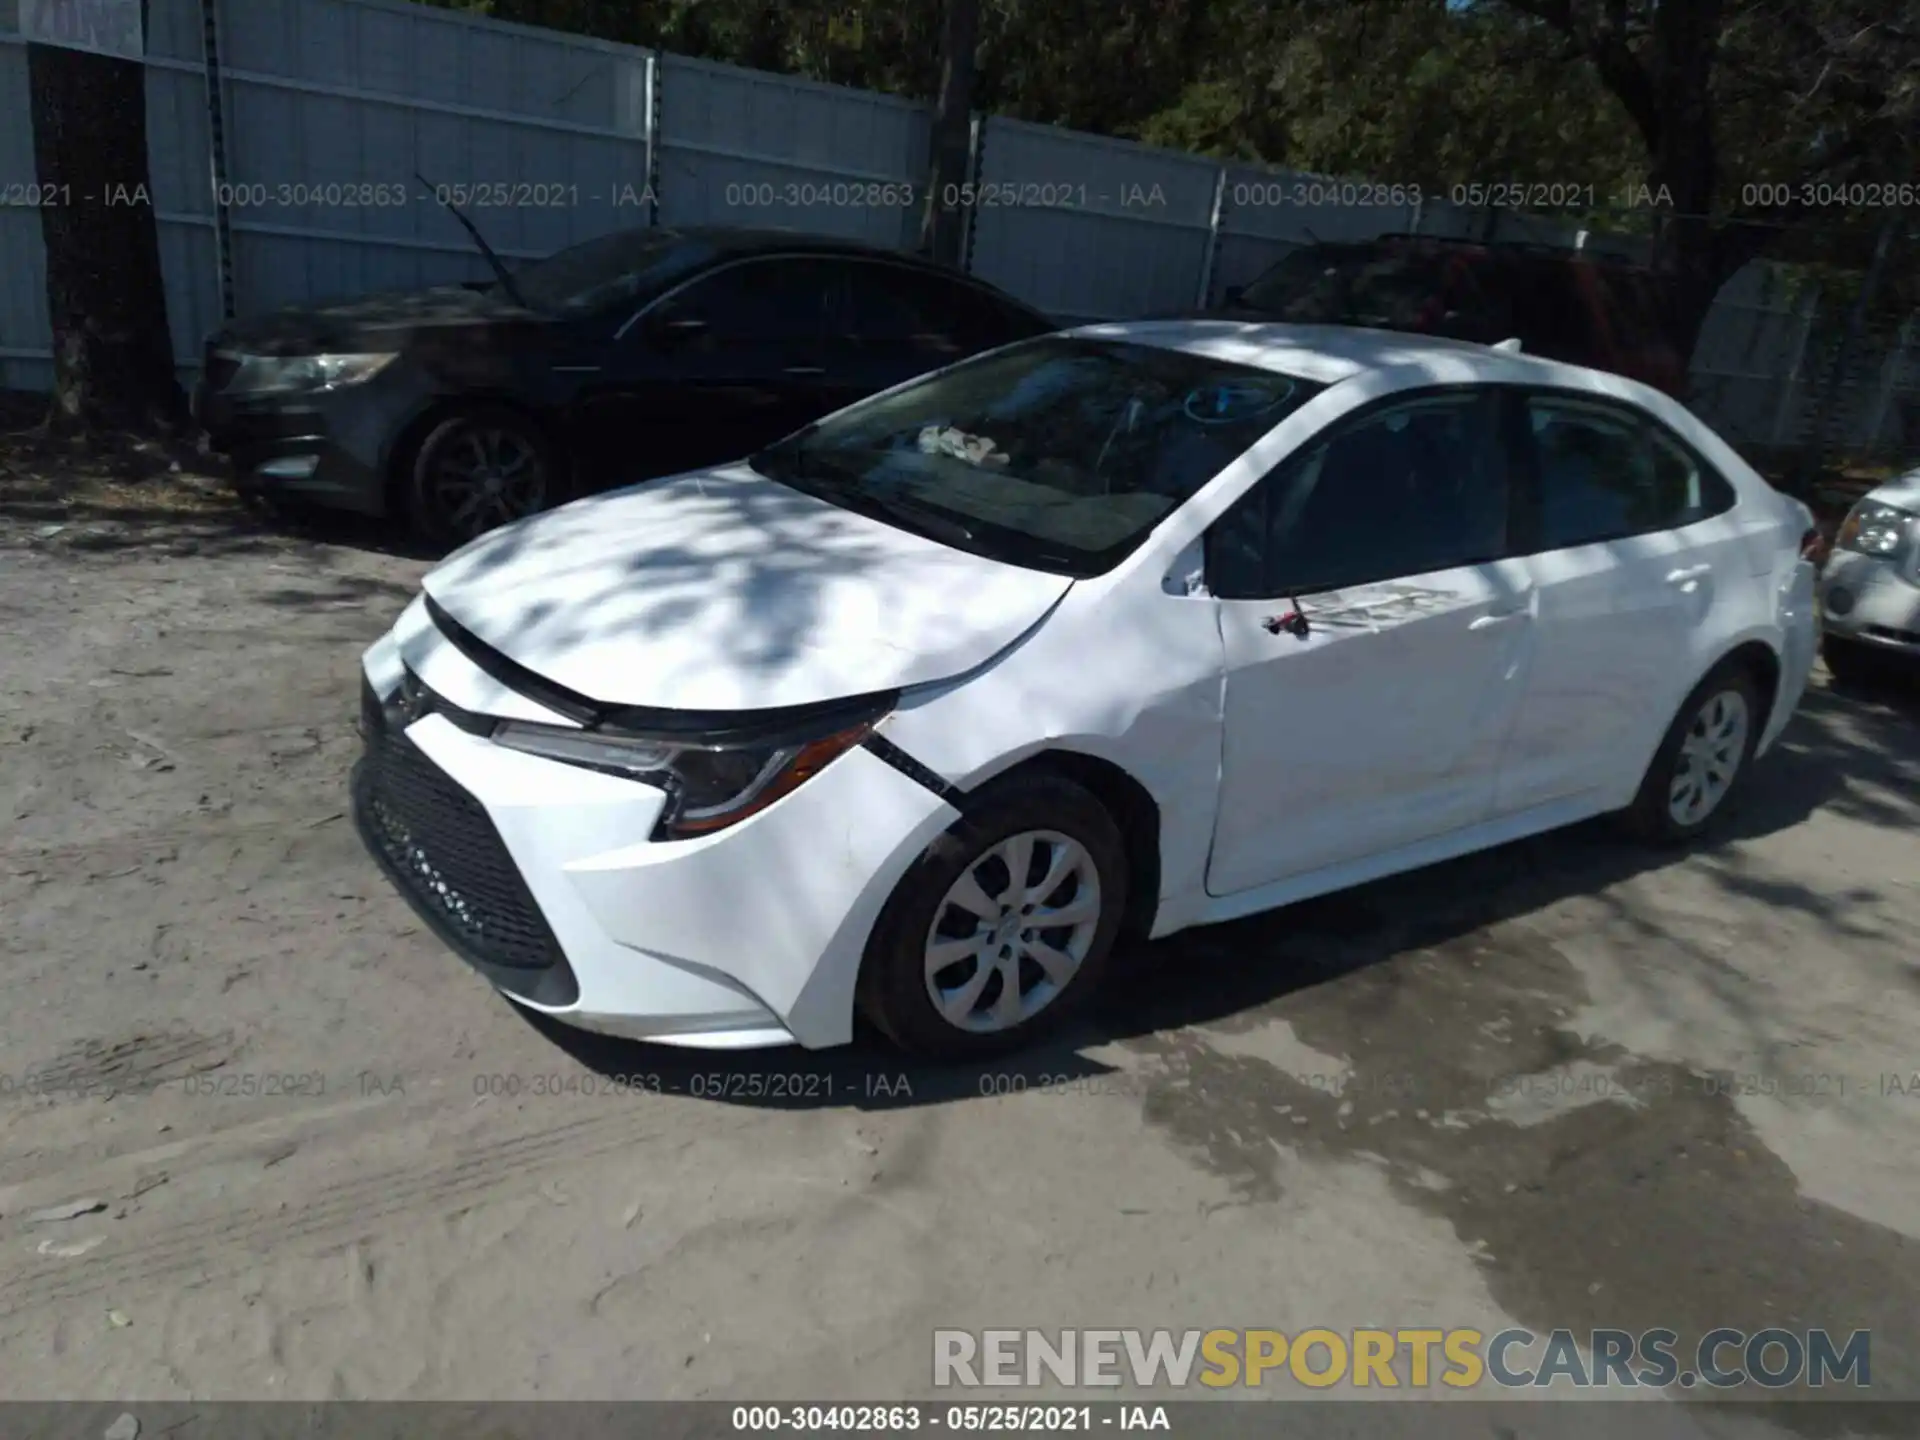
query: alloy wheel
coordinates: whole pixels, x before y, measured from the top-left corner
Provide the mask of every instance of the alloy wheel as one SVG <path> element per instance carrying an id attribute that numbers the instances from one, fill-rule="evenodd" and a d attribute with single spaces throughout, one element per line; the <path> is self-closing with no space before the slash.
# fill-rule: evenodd
<path id="1" fill-rule="evenodd" d="M 448 538 L 461 542 L 539 511 L 547 501 L 546 465 L 534 443 L 524 434 L 506 427 L 474 426 L 453 435 L 434 458 L 426 478 L 424 498 Z"/>
<path id="2" fill-rule="evenodd" d="M 1727 689 L 1711 694 L 1693 717 L 1678 752 L 1668 795 L 1668 815 L 1678 825 L 1691 828 L 1705 819 L 1721 804 L 1745 758 L 1751 722 L 1747 699 L 1739 690 Z"/>
<path id="3" fill-rule="evenodd" d="M 937 909 L 925 943 L 926 988 L 937 1012 L 954 1027 L 977 1034 L 1002 1032 L 1026 1022 L 1055 1000 L 1075 978 L 1097 934 L 1102 900 L 1098 869 L 1086 846 L 1057 831 L 1027 830 L 1002 839 L 969 864 L 953 882 Z"/>

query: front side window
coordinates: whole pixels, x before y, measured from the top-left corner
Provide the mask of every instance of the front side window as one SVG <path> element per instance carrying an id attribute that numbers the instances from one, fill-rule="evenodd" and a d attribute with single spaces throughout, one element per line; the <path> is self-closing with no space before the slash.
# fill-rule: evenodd
<path id="1" fill-rule="evenodd" d="M 1028 567 L 1085 575 L 1111 568 L 1193 494 L 1322 387 L 1297 377 L 1159 347 L 1087 337 L 1047 336 L 971 360 L 836 414 L 754 458 L 755 467 L 773 479 L 962 547 Z"/>
<path id="2" fill-rule="evenodd" d="M 1334 434 L 1290 458 L 1252 490 L 1217 524 L 1208 541 L 1207 575 L 1210 591 L 1223 598 L 1295 597 L 1497 559 L 1506 552 L 1509 508 L 1506 470 L 1493 440 L 1495 399 L 1481 392 L 1465 392 L 1401 402 L 1339 426 Z"/>
<path id="3" fill-rule="evenodd" d="M 1730 508 L 1735 498 L 1726 480 L 1699 463 L 1682 445 L 1650 424 L 1606 407 L 1547 397 L 1531 397 L 1527 404 L 1539 490 L 1539 547 L 1550 551 L 1687 526 Z"/>
<path id="4" fill-rule="evenodd" d="M 648 313 L 648 327 L 670 333 L 678 327 L 697 327 L 698 341 L 709 346 L 761 341 L 815 342 L 839 329 L 840 268 L 833 260 L 813 258 L 768 259 L 731 264 L 695 281 Z"/>

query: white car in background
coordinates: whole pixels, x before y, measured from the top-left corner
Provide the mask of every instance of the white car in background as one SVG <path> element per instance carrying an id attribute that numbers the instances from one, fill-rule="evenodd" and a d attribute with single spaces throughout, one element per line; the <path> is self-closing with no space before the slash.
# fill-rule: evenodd
<path id="1" fill-rule="evenodd" d="M 1819 594 L 1823 633 L 1823 657 L 1834 678 L 1844 681 L 1864 680 L 1897 664 L 1920 669 L 1920 468 L 1873 490 L 1854 506 L 1838 531 L 1820 579 Z"/>
<path id="2" fill-rule="evenodd" d="M 584 1028 L 697 1047 L 848 1042 L 859 1010 L 911 1052 L 953 1057 L 1021 1043 L 1090 999 L 1120 938 L 1165 937 L 1617 810 L 1658 841 L 1698 834 L 1785 725 L 1804 689 L 1816 644 L 1809 517 L 1673 400 L 1628 380 L 1468 344 L 1355 330 L 1194 321 L 1096 326 L 1003 348 L 854 405 L 745 461 L 582 501 L 478 539 L 425 577 L 424 592 L 367 654 L 355 812 L 370 852 L 444 939 L 514 1001 Z"/>

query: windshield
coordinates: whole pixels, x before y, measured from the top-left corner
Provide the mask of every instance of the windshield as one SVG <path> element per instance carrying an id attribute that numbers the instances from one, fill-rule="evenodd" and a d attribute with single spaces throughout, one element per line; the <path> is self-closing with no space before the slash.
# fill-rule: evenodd
<path id="1" fill-rule="evenodd" d="M 1463 321 L 1478 320 L 1482 304 L 1465 266 L 1436 255 L 1385 254 L 1372 250 L 1309 250 L 1290 256 L 1247 287 L 1240 298 L 1243 305 L 1294 323 L 1339 324 L 1396 330 L 1457 332 Z"/>
<path id="2" fill-rule="evenodd" d="M 1007 347 L 838 413 L 755 457 L 754 466 L 771 478 L 950 544 L 1014 564 L 1075 575 L 1097 574 L 1117 563 L 1156 525 L 1321 387 L 1295 377 L 1153 346 L 1083 337 L 1051 336 Z"/>
<path id="3" fill-rule="evenodd" d="M 709 258 L 709 248 L 674 230 L 648 229 L 612 233 L 565 249 L 545 259 L 528 264 L 514 273 L 514 285 L 530 308 L 565 315 L 584 315 L 633 300 L 643 292 L 657 288 L 692 270 Z"/>

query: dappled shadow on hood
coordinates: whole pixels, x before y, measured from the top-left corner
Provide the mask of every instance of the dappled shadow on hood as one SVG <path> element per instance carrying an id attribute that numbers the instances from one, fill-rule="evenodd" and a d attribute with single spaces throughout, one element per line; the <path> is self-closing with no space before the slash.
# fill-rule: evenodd
<path id="1" fill-rule="evenodd" d="M 487 537 L 454 555 L 427 578 L 427 590 L 465 629 L 543 676 L 597 700 L 698 710 L 753 709 L 832 698 L 955 673 L 989 657 L 1033 622 L 1070 583 L 1064 578 L 997 564 L 815 499 L 738 466 L 638 485 L 581 501 Z"/>

